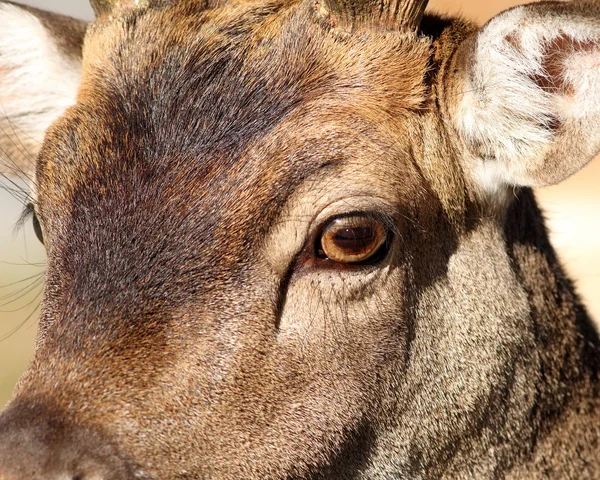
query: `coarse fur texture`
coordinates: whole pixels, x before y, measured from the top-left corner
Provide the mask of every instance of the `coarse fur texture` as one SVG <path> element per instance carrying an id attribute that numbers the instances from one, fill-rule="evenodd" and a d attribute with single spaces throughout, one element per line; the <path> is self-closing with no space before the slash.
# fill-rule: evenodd
<path id="1" fill-rule="evenodd" d="M 48 254 L 45 294 L 36 355 L 0 419 L 0 480 L 79 478 L 201 479 L 600 478 L 600 341 L 552 249 L 529 185 L 558 181 L 584 165 L 599 148 L 597 36 L 598 2 L 540 3 L 503 13 L 481 29 L 465 21 L 426 15 L 417 30 L 350 11 L 337 12 L 310 1 L 232 1 L 227 4 L 183 0 L 155 2 L 139 9 L 127 1 L 97 10 L 100 17 L 86 32 L 76 101 L 48 128 L 36 166 L 36 208 Z M 385 253 L 369 264 L 339 264 L 317 255 L 319 238 L 330 220 L 359 213 L 380 222 L 389 230 Z M 35 14 L 20 23 L 25 29 L 49 28 Z M 52 71 L 74 56 L 58 49 Z M 13 8 L 0 3 L 0 22 Z M 568 148 L 575 134 L 579 150 Z M 62 42 L 48 29 L 55 46 Z"/>

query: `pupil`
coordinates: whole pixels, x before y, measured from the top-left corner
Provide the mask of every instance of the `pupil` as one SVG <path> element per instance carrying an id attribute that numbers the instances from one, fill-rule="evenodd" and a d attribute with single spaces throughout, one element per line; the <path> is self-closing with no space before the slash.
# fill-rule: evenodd
<path id="1" fill-rule="evenodd" d="M 368 227 L 348 227 L 346 228 L 342 228 L 335 233 L 334 240 L 338 247 L 344 250 L 348 253 L 356 255 L 367 251 L 372 244 L 374 239 L 373 238 L 374 233 L 372 228 Z"/>
<path id="2" fill-rule="evenodd" d="M 340 241 L 344 241 L 363 240 L 363 241 L 370 240 L 373 236 L 373 232 L 372 228 L 368 227 L 348 227 L 346 228 L 342 228 L 335 233 L 335 239 Z"/>

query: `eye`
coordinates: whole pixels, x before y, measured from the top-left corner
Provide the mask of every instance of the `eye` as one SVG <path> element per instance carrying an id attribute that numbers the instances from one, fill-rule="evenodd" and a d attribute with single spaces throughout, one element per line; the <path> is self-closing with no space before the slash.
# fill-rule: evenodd
<path id="1" fill-rule="evenodd" d="M 38 218 L 36 214 L 34 204 L 32 203 L 27 204 L 19 222 L 21 224 L 31 217 L 35 235 L 42 244 L 44 244 L 43 232 Z"/>
<path id="2" fill-rule="evenodd" d="M 41 243 L 44 244 L 44 241 L 42 229 L 38 218 L 35 212 L 35 210 L 32 214 L 32 218 L 33 228 L 36 236 Z"/>
<path id="3" fill-rule="evenodd" d="M 323 230 L 316 250 L 317 256 L 321 258 L 344 264 L 357 264 L 367 262 L 373 262 L 379 260 L 387 251 L 389 232 L 387 227 L 380 221 L 372 217 L 356 215 L 338 218 L 330 222 Z"/>

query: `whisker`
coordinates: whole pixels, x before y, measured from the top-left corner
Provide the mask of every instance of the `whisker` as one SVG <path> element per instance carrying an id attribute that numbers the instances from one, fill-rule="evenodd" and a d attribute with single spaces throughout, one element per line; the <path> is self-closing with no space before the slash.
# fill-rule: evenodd
<path id="1" fill-rule="evenodd" d="M 0 189 L 4 190 L 12 196 L 13 198 L 24 206 L 25 206 L 29 203 L 31 203 L 32 199 L 28 189 L 14 181 L 11 177 L 5 174 L 0 174 L 0 178 L 4 179 L 4 181 L 13 187 L 7 187 L 4 183 L 0 183 Z"/>
<path id="2" fill-rule="evenodd" d="M 4 307 L 11 304 L 16 302 L 26 297 L 30 293 L 34 291 L 41 285 L 43 285 L 43 278 L 38 278 L 40 279 L 35 280 L 23 288 L 16 292 L 0 297 L 0 301 L 2 301 L 5 303 L 0 303 L 0 307 Z M 4 311 L 6 313 L 14 312 L 12 311 Z M 18 311 L 20 309 L 14 310 L 14 311 Z"/>
<path id="3" fill-rule="evenodd" d="M 14 123 L 11 119 L 6 110 L 4 104 L 0 98 L 0 108 L 3 112 L 4 116 L 10 127 L 13 135 L 19 143 L 18 146 L 13 140 L 13 144 L 30 160 L 32 160 L 36 157 L 25 147 L 21 140 L 21 136 L 16 131 Z M 2 133 L 6 133 L 2 128 Z M 19 130 L 24 133 L 20 128 Z M 28 138 L 32 139 L 31 137 Z"/>
<path id="4" fill-rule="evenodd" d="M 25 319 L 3 336 L 0 336 L 0 342 L 2 342 L 7 340 L 15 334 L 34 317 L 39 310 L 40 306 L 40 304 L 38 304 Z"/>
<path id="5" fill-rule="evenodd" d="M 0 290 L 4 288 L 6 288 L 20 284 L 33 279 L 38 279 L 45 274 L 43 273 L 39 274 L 37 274 L 26 278 L 24 279 L 20 280 L 10 283 L 4 285 L 0 285 Z"/>
<path id="6" fill-rule="evenodd" d="M 43 268 L 47 265 L 43 262 L 29 262 L 25 260 L 22 261 L 25 263 L 16 263 L 12 262 L 0 261 L 0 264 L 4 265 L 15 266 L 22 266 L 20 267 L 26 266 L 38 268 Z"/>

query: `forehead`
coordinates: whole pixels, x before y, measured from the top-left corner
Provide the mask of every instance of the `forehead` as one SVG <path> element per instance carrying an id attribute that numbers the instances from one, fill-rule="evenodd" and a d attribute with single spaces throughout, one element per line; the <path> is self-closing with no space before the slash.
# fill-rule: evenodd
<path id="1" fill-rule="evenodd" d="M 60 175 L 62 192 L 77 185 L 73 178 L 85 179 L 85 185 L 97 185 L 104 176 L 123 178 L 138 175 L 176 179 L 179 186 L 211 177 L 211 186 L 242 170 L 246 177 L 290 187 L 324 164 L 344 157 L 341 151 L 361 148 L 351 140 L 359 133 L 375 142 L 385 137 L 384 130 L 401 142 L 409 137 L 401 134 L 413 112 L 421 108 L 425 100 L 423 77 L 428 59 L 427 48 L 412 37 L 396 32 L 365 32 L 359 36 L 343 38 L 323 26 L 308 3 L 241 4 L 219 9 L 203 9 L 199 2 L 178 2 L 173 6 L 142 12 L 129 12 L 91 27 L 84 51 L 84 74 L 77 104 L 53 130 L 42 158 L 42 170 Z"/>

